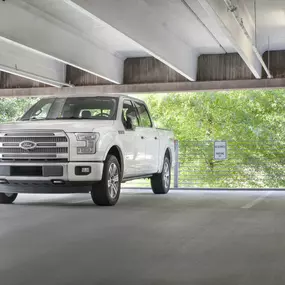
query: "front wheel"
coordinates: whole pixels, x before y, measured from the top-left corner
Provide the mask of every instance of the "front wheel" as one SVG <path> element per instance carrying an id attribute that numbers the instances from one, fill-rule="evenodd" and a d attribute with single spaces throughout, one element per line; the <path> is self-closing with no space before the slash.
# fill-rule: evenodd
<path id="1" fill-rule="evenodd" d="M 162 172 L 154 175 L 151 178 L 151 183 L 152 189 L 154 194 L 166 194 L 169 192 L 171 180 L 171 170 L 170 161 L 168 157 L 166 156 L 164 159 Z"/>
<path id="2" fill-rule="evenodd" d="M 0 204 L 12 204 L 16 199 L 18 195 L 17 193 L 10 193 L 12 194 L 4 193 L 0 193 Z"/>
<path id="3" fill-rule="evenodd" d="M 105 162 L 103 172 L 103 176 L 101 181 L 93 185 L 91 193 L 91 196 L 94 203 L 99 206 L 112 206 L 116 204 L 118 200 L 120 195 L 121 183 L 120 165 L 116 157 L 112 155 L 108 155 Z"/>

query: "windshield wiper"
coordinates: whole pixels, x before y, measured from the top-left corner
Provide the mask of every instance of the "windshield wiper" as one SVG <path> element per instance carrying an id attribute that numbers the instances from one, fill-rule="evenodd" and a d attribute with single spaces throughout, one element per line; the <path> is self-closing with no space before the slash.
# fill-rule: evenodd
<path id="1" fill-rule="evenodd" d="M 77 117 L 72 116 L 70 117 L 58 117 L 54 119 L 59 120 L 70 120 L 77 119 L 81 119 L 83 118 L 79 118 Z"/>
<path id="2" fill-rule="evenodd" d="M 87 118 L 77 117 L 71 116 L 73 117 L 58 117 L 54 119 L 57 120 L 91 120 L 95 118 Z"/>
<path id="3" fill-rule="evenodd" d="M 26 119 L 21 119 L 18 121 L 36 121 L 51 120 L 56 120 L 52 118 L 24 118 Z"/>
<path id="4" fill-rule="evenodd" d="M 47 120 L 47 118 L 40 118 L 32 117 L 28 120 L 31 121 L 36 121 L 43 120 Z"/>

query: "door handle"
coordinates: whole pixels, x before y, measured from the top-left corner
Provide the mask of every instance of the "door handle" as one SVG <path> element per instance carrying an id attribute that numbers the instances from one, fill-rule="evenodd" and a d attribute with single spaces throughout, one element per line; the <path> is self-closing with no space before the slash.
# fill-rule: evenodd
<path id="1" fill-rule="evenodd" d="M 141 136 L 141 139 L 145 139 L 145 137 L 143 136 Z"/>
<path id="2" fill-rule="evenodd" d="M 159 138 L 156 137 L 153 139 L 157 140 Z"/>

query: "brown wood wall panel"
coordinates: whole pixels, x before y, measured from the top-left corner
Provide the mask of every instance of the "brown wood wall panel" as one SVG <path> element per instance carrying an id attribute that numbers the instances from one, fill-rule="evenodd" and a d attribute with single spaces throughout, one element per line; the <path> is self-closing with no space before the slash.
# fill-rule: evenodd
<path id="1" fill-rule="evenodd" d="M 203 55 L 199 56 L 198 61 L 197 81 L 206 81 L 229 80 L 235 80 L 254 79 L 254 76 L 243 60 L 238 53 L 230 53 L 228 54 L 219 54 Z"/>
<path id="2" fill-rule="evenodd" d="M 266 65 L 269 69 L 271 74 L 275 78 L 284 78 L 285 76 L 285 51 L 283 50 L 279 50 L 281 51 L 272 51 L 268 52 L 268 51 L 263 54 L 263 58 Z M 267 75 L 263 68 L 262 75 L 263 78 L 267 78 Z M 269 57 L 269 63 L 270 63 L 268 67 L 268 55 Z"/>
<path id="3" fill-rule="evenodd" d="M 66 82 L 72 84 L 76 86 L 81 86 L 100 85 L 108 85 L 112 84 L 111 82 L 99 77 L 69 65 L 67 65 L 66 68 Z"/>
<path id="4" fill-rule="evenodd" d="M 35 81 L 21 77 L 11 74 L 3 72 L 0 71 L 0 88 L 4 88 L 2 89 L 9 88 L 27 88 L 38 87 L 42 87 L 49 86 Z"/>
<path id="5" fill-rule="evenodd" d="M 187 79 L 158 60 L 152 57 L 145 57 L 141 58 L 127 58 L 124 63 L 124 84 L 130 84 L 151 83 L 157 83 L 180 82 L 187 82 Z"/>
<path id="6" fill-rule="evenodd" d="M 240 56 L 236 53 L 222 54 L 202 55 L 198 57 L 197 81 L 210 81 L 239 80 L 254 79 L 253 75 Z M 172 83 L 179 82 L 189 82 L 187 79 L 158 60 L 152 57 L 146 57 L 142 58 L 126 58 L 124 65 L 124 84 Z M 71 66 L 67 65 L 66 70 L 66 82 L 79 86 L 104 85 L 111 85 L 112 83 L 106 80 Z M 0 88 L 23 88 L 42 87 L 46 85 L 13 75 L 4 72 L 0 72 Z M 285 78 L 285 51 L 270 51 L 270 70 L 275 78 Z M 263 55 L 264 60 L 268 65 L 268 52 Z M 263 70 L 263 78 L 267 77 Z"/>

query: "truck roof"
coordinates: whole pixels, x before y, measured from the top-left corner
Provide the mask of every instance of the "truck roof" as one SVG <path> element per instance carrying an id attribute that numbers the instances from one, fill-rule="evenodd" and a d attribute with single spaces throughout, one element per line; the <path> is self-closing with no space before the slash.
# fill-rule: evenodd
<path id="1" fill-rule="evenodd" d="M 51 96 L 43 97 L 40 99 L 45 98 L 72 98 L 89 97 L 98 97 L 96 96 L 105 97 L 116 97 L 121 98 L 121 97 L 133 100 L 134 99 L 138 101 L 144 102 L 143 100 L 129 95 L 123 94 L 112 94 L 100 93 L 96 93 L 98 94 L 93 94 L 75 95 L 57 96 L 55 95 Z"/>
<path id="2" fill-rule="evenodd" d="M 81 98 L 88 97 L 98 97 L 96 96 L 105 97 L 115 97 L 122 98 L 122 97 L 127 99 L 139 101 L 145 104 L 144 100 L 140 99 L 136 97 L 124 94 L 112 94 L 100 93 L 96 93 L 98 94 L 93 94 L 75 95 L 77 94 L 71 95 L 57 96 L 55 95 L 43 97 L 40 99 L 47 98 L 78 98 L 83 97 Z"/>

